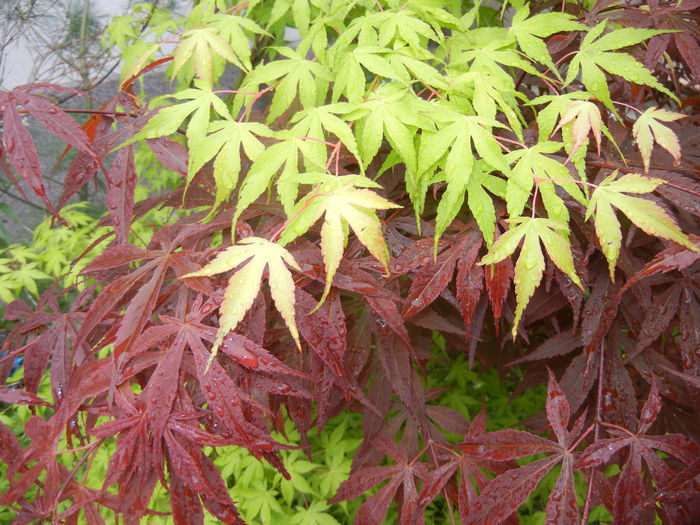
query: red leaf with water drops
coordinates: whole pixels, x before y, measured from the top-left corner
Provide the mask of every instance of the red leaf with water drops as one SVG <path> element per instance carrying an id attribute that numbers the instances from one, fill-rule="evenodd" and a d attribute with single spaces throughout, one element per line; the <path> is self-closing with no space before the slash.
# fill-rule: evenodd
<path id="1" fill-rule="evenodd" d="M 568 426 L 570 415 L 570 409 L 569 404 L 564 393 L 557 382 L 552 371 L 548 369 L 549 380 L 548 381 L 548 393 L 546 403 L 546 408 L 547 418 L 561 447 L 565 447 L 569 437 Z"/>
<path id="2" fill-rule="evenodd" d="M 489 266 L 484 266 L 484 274 L 489 298 L 494 317 L 497 321 L 501 317 L 502 307 L 510 289 L 510 284 L 514 274 L 514 267 L 511 259 L 503 259 L 505 260 Z"/>
<path id="3" fill-rule="evenodd" d="M 623 291 L 642 279 L 660 273 L 665 273 L 673 270 L 680 271 L 690 267 L 700 259 L 700 251 L 692 251 L 688 248 L 677 244 L 673 244 L 658 254 L 646 265 L 626 282 Z M 689 239 L 700 249 L 700 236 L 690 234 Z"/>
<path id="4" fill-rule="evenodd" d="M 479 301 L 484 285 L 484 274 L 482 269 L 475 264 L 481 244 L 477 243 L 473 243 L 466 247 L 457 264 L 456 287 L 456 297 L 459 303 L 467 337 L 471 336 L 471 327 L 475 310 Z"/>
<path id="5" fill-rule="evenodd" d="M 12 97 L 18 103 L 49 131 L 64 141 L 78 150 L 96 159 L 97 154 L 93 147 L 90 139 L 76 121 L 72 118 L 57 104 L 41 96 L 26 93 Z"/>
<path id="6" fill-rule="evenodd" d="M 131 147 L 127 147 L 120 150 L 113 162 L 107 174 L 107 202 L 111 220 L 116 233 L 117 241 L 121 243 L 128 243 L 128 237 L 131 226 L 134 203 L 134 192 L 136 184 L 136 177 L 134 163 L 133 151 Z"/>
<path id="7" fill-rule="evenodd" d="M 416 511 L 418 502 L 417 480 L 426 478 L 428 464 L 421 462 L 408 460 L 403 452 L 385 437 L 380 435 L 374 440 L 374 445 L 394 460 L 394 465 L 366 467 L 359 469 L 351 474 L 350 478 L 341 484 L 331 502 L 339 502 L 354 498 L 385 480 L 390 480 L 379 491 L 364 502 L 357 514 L 356 522 L 370 525 L 383 523 L 385 516 L 390 504 L 398 497 L 403 504 L 399 510 L 399 519 L 401 523 L 409 523 Z M 401 493 L 397 496 L 398 489 L 402 489 Z"/>
<path id="8" fill-rule="evenodd" d="M 452 279 L 459 255 L 456 250 L 450 250 L 447 253 L 440 254 L 436 263 L 431 262 L 420 269 L 414 279 L 402 313 L 405 320 L 424 309 L 436 299 L 448 285 Z"/>
<path id="9" fill-rule="evenodd" d="M 225 337 L 221 347 L 222 351 L 237 362 L 252 371 L 265 372 L 275 376 L 288 375 L 294 376 L 305 379 L 312 379 L 312 377 L 305 373 L 290 367 L 264 348 L 256 343 L 240 335 L 231 333 Z M 202 336 L 213 341 L 214 335 L 211 331 L 209 335 Z"/>
<path id="10" fill-rule="evenodd" d="M 9 464 L 18 458 L 22 449 L 20 442 L 15 435 L 4 423 L 0 422 L 0 458 L 4 463 Z"/>
<path id="11" fill-rule="evenodd" d="M 316 301 L 312 296 L 300 289 L 296 290 L 296 314 L 300 321 L 299 327 L 302 337 L 329 369 L 338 377 L 345 377 L 345 370 L 343 360 L 346 344 L 344 326 L 332 323 L 330 319 L 328 306 L 325 302 L 315 313 Z"/>
<path id="12" fill-rule="evenodd" d="M 146 140 L 146 142 L 157 158 L 165 167 L 178 173 L 184 176 L 187 176 L 188 153 L 186 148 L 174 140 L 163 137 L 152 139 Z"/>
<path id="13" fill-rule="evenodd" d="M 2 101 L 5 103 L 3 114 L 3 136 L 4 150 L 10 162 L 20 176 L 40 198 L 46 207 L 56 218 L 61 218 L 49 199 L 38 154 L 32 136 L 23 123 L 20 115 L 14 106 L 6 101 Z"/>
<path id="14" fill-rule="evenodd" d="M 197 492 L 184 483 L 182 479 L 175 470 L 170 473 L 170 493 L 173 517 L 175 525 L 203 525 L 204 521 L 204 516 Z"/>
<path id="15" fill-rule="evenodd" d="M 559 523 L 572 525 L 578 522 L 578 512 L 573 479 L 574 465 L 573 446 L 581 430 L 581 425 L 575 425 L 571 433 L 568 428 L 569 412 L 568 401 L 551 371 L 549 371 L 547 402 L 547 416 L 559 443 L 523 431 L 507 430 L 473 435 L 458 447 L 467 455 L 502 462 L 542 453 L 550 453 L 551 455 L 518 468 L 512 468 L 500 474 L 488 483 L 475 500 L 465 523 L 491 524 L 495 525 L 504 522 L 523 503 L 545 475 L 560 463 L 561 470 L 546 509 L 546 523 L 551 524 Z"/>
<path id="16" fill-rule="evenodd" d="M 654 451 L 660 451 L 679 460 L 683 463 L 690 464 L 700 451 L 700 446 L 689 438 L 680 434 L 648 435 L 646 433 L 656 419 L 661 408 L 661 400 L 656 380 L 652 378 L 652 383 L 649 395 L 641 411 L 636 433 L 616 426 L 605 427 L 613 437 L 608 439 L 601 439 L 589 445 L 577 460 L 576 467 L 580 469 L 595 467 L 608 463 L 614 455 L 624 448 L 628 448 L 628 456 L 615 486 L 612 512 L 618 522 L 632 522 L 640 519 L 640 512 L 645 512 L 639 505 L 650 496 L 649 476 L 655 485 L 664 484 L 669 472 L 673 472 L 669 463 L 662 460 Z M 644 461 L 649 468 L 645 470 L 641 467 Z"/>

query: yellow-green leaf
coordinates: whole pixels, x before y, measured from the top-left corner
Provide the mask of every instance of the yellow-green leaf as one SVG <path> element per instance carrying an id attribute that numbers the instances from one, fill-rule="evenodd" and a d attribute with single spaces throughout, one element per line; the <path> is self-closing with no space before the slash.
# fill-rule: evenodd
<path id="1" fill-rule="evenodd" d="M 191 61 L 197 76 L 207 86 L 212 86 L 212 52 L 226 60 L 242 67 L 228 42 L 220 36 L 215 28 L 208 27 L 189 30 L 182 35 L 182 39 L 175 50 L 173 62 L 172 77 L 174 78 L 186 62 Z"/>
<path id="2" fill-rule="evenodd" d="M 540 282 L 545 268 L 545 263 L 540 242 L 541 241 L 553 263 L 578 286 L 582 286 L 574 267 L 573 258 L 569 241 L 561 232 L 566 230 L 565 226 L 551 219 L 518 217 L 509 221 L 513 226 L 496 241 L 479 264 L 494 264 L 512 255 L 522 239 L 523 243 L 515 268 L 514 280 L 517 303 L 512 331 L 514 337 L 526 306 Z"/>
<path id="3" fill-rule="evenodd" d="M 287 266 L 300 270 L 292 255 L 280 245 L 259 237 L 247 237 L 235 245 L 230 246 L 201 270 L 184 275 L 183 278 L 209 276 L 229 271 L 241 267 L 230 277 L 220 309 L 221 315 L 218 330 L 207 369 L 217 352 L 226 335 L 236 328 L 250 308 L 258 295 L 265 268 L 268 268 L 268 280 L 272 297 L 276 307 L 282 317 L 298 347 L 300 348 L 299 336 L 294 316 L 295 294 L 294 280 Z"/>
<path id="4" fill-rule="evenodd" d="M 633 133 L 641 154 L 644 165 L 645 173 L 648 173 L 652 149 L 655 142 L 667 151 L 673 156 L 675 162 L 678 163 L 681 155 L 680 146 L 677 135 L 668 127 L 662 124 L 659 121 L 669 122 L 684 118 L 684 114 L 673 112 L 666 110 L 653 107 L 646 110 L 637 120 L 633 126 Z"/>
<path id="5" fill-rule="evenodd" d="M 352 229 L 360 241 L 388 272 L 389 254 L 381 229 L 381 224 L 374 210 L 400 208 L 367 188 L 377 186 L 370 180 L 360 175 L 352 175 L 337 177 L 326 174 L 305 174 L 304 182 L 310 180 L 319 183 L 316 190 L 311 192 L 297 204 L 292 211 L 287 225 L 280 238 L 280 244 L 284 245 L 305 233 L 325 212 L 325 219 L 321 231 L 321 245 L 326 271 L 326 283 L 319 305 L 323 303 L 329 291 L 348 239 L 348 226 Z"/>
<path id="6" fill-rule="evenodd" d="M 674 241 L 694 251 L 698 249 L 682 232 L 673 219 L 665 210 L 652 201 L 628 195 L 624 193 L 649 193 L 664 181 L 650 178 L 637 174 L 628 174 L 616 181 L 617 170 L 594 190 L 586 214 L 586 220 L 594 214 L 596 231 L 602 250 L 608 261 L 611 279 L 614 279 L 614 270 L 621 244 L 621 235 L 620 226 L 612 207 L 621 211 L 637 226 L 650 235 Z"/>

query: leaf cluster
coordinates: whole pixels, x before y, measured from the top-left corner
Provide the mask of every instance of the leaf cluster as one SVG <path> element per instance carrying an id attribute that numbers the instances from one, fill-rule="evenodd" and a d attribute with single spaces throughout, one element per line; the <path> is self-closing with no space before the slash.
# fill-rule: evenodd
<path id="1" fill-rule="evenodd" d="M 81 125 L 39 91 L 63 87 L 33 85 L 0 93 L 3 129 L 0 169 L 9 180 L 39 197 L 55 221 L 68 223 L 68 201 L 92 179 L 105 183 L 107 245 L 82 268 L 83 289 L 47 288 L 35 302 L 12 301 L 5 312 L 11 326 L 0 367 L 4 384 L 15 356 L 24 356 L 23 383 L 0 391 L 12 403 L 44 408 L 24 426 L 28 445 L 0 424 L 0 456 L 11 480 L 0 501 L 16 507 L 20 521 L 85 519 L 98 524 L 104 507 L 133 524 L 147 516 L 156 486 L 168 490 L 175 523 L 204 523 L 204 508 L 222 523 L 241 523 L 244 516 L 273 517 L 276 499 L 240 490 L 234 503 L 212 449 L 240 447 L 277 470 L 281 498 L 288 479 L 296 490 L 306 490 L 304 449 L 312 433 L 346 410 L 361 420 L 362 438 L 348 475 L 328 502 L 315 500 L 296 520 L 323 523 L 325 508 L 369 493 L 351 518 L 359 523 L 380 523 L 393 505 L 400 523 L 423 523 L 436 506 L 463 523 L 512 523 L 516 512 L 543 479 L 554 480 L 543 512 L 548 523 L 580 523 L 600 503 L 619 523 L 691 523 L 697 499 L 700 289 L 696 75 L 697 32 L 682 24 L 696 2 L 652 3 L 645 28 L 626 15 L 642 5 L 564 4 L 562 10 L 503 2 L 501 11 L 460 2 L 315 0 L 231 2 L 200 2 L 186 17 L 169 21 L 158 15 L 142 35 L 131 34 L 121 19 L 108 35 L 127 57 L 119 92 Z M 442 385 L 431 385 L 430 367 L 459 360 L 506 375 L 516 364 L 525 367 L 522 387 L 547 385 L 542 411 L 513 428 L 489 431 L 487 411 L 470 411 L 470 420 L 449 405 Z M 33 118 L 77 151 L 56 204 L 50 200 L 27 118 Z M 136 156 L 146 148 L 178 182 L 137 200 L 137 188 L 145 179 Z M 110 440 L 116 443 L 98 488 L 73 474 Z M 172 94 L 152 98 L 134 87 L 141 76 L 160 67 L 175 83 Z M 138 220 L 164 208 L 175 213 L 150 216 L 159 222 L 145 240 L 139 237 Z M 283 440 L 285 413 L 299 436 L 300 446 Z M 39 396 L 40 377 L 49 369 L 51 395 Z M 62 442 L 82 453 L 64 465 Z M 285 29 L 296 28 L 300 41 L 287 46 Z M 583 501 L 577 500 L 576 480 L 586 486 Z M 237 73 L 233 85 L 224 84 L 226 70 Z"/>

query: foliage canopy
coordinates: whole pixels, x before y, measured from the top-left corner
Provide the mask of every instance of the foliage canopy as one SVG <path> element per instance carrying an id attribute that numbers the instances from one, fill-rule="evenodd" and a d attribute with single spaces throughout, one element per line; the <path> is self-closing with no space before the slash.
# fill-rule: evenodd
<path id="1" fill-rule="evenodd" d="M 241 446 L 291 479 L 279 451 L 296 449 L 270 432 L 284 432 L 283 414 L 292 421 L 303 446 L 313 425 L 320 429 L 345 409 L 361 415 L 363 438 L 349 472 L 329 504 L 368 495 L 353 517 L 357 523 L 381 523 L 394 502 L 400 524 L 423 523 L 427 506 L 440 501 L 447 521 L 489 524 L 518 522 L 515 513 L 546 475 L 557 476 L 545 510 L 547 523 L 585 523 L 593 505 L 603 505 L 618 523 L 690 523 L 697 513 L 700 316 L 698 209 L 698 32 L 686 20 L 697 19 L 698 1 L 536 4 L 409 0 L 261 0 L 238 3 L 220 0 L 198 3 L 186 17 L 175 21 L 159 10 L 138 8 L 130 21 L 145 28 L 137 35 L 120 18 L 107 34 L 125 59 L 119 91 L 81 126 L 44 92 L 72 90 L 54 85 L 27 85 L 0 94 L 3 130 L 0 169 L 11 181 L 37 195 L 57 223 L 68 224 L 65 205 L 90 181 L 104 179 L 108 246 L 89 257 L 76 286 L 59 283 L 42 291 L 35 303 L 16 301 L 7 306 L 6 319 L 13 322 L 0 363 L 0 378 L 5 385 L 15 356 L 24 356 L 22 380 L 0 388 L 0 402 L 46 407 L 25 424 L 26 447 L 6 425 L 0 423 L 0 454 L 11 481 L 0 502 L 15 506 L 20 524 L 38 520 L 103 522 L 99 510 L 109 509 L 129 524 L 146 517 L 156 485 L 168 488 L 174 523 L 204 523 L 204 508 L 222 523 L 242 522 L 219 468 L 203 448 Z M 488 430 L 485 410 L 467 421 L 462 414 L 437 402 L 426 370 L 439 359 L 454 361 L 462 354 L 485 370 L 525 366 L 523 385 L 547 385 L 543 415 L 524 422 L 529 430 Z M 75 151 L 58 202 L 51 201 L 33 137 L 25 124 L 29 116 Z M 147 149 L 181 179 L 175 188 L 135 199 L 142 176 L 135 158 Z M 113 451 L 100 489 L 81 482 L 96 451 L 110 445 Z M 137 90 L 142 74 L 159 70 L 173 81 L 173 93 L 155 98 Z M 136 235 L 135 221 L 159 208 L 173 211 L 146 241 Z M 293 519 L 324 523 L 322 501 Z M 50 369 L 50 396 L 39 396 L 40 378 Z M 582 504 L 577 500 L 575 477 L 588 488 Z M 300 35 L 293 45 L 284 39 L 291 27 Z M 37 494 L 31 503 L 22 497 L 34 485 Z M 441 358 L 436 340 L 447 342 Z"/>

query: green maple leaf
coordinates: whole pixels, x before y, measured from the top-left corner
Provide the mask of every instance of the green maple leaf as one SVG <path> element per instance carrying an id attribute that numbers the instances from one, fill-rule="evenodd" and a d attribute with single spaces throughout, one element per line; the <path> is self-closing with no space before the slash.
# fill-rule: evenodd
<path id="1" fill-rule="evenodd" d="M 517 161 L 508 178 L 506 198 L 508 212 L 511 217 L 516 217 L 522 214 L 526 204 L 531 194 L 536 178 L 540 179 L 539 186 L 539 192 L 541 196 L 549 217 L 563 224 L 568 224 L 569 213 L 562 199 L 556 193 L 554 185 L 560 186 L 579 202 L 585 204 L 586 200 L 578 185 L 566 166 L 554 159 L 546 156 L 561 150 L 561 143 L 548 141 L 540 143 L 529 148 L 522 148 L 511 152 L 506 155 L 508 162 Z M 547 179 L 557 179 L 552 181 Z"/>
<path id="2" fill-rule="evenodd" d="M 222 38 L 215 27 L 207 27 L 188 30 L 183 35 L 174 53 L 171 79 L 175 77 L 180 70 L 189 60 L 192 64 L 196 75 L 206 86 L 212 86 L 213 53 L 237 65 L 242 69 L 244 68 L 226 39 Z"/>
<path id="3" fill-rule="evenodd" d="M 366 167 L 376 155 L 379 150 L 384 136 L 398 153 L 408 170 L 415 173 L 417 166 L 417 158 L 413 139 L 417 129 L 434 129 L 433 120 L 426 115 L 431 106 L 418 97 L 406 87 L 393 84 L 387 84 L 382 86 L 367 100 L 362 105 L 361 113 L 365 115 L 358 123 L 357 135 L 362 161 Z"/>
<path id="4" fill-rule="evenodd" d="M 238 194 L 238 199 L 232 223 L 235 225 L 241 214 L 259 197 L 266 191 L 275 175 L 282 169 L 278 186 L 278 192 L 281 203 L 289 205 L 289 201 L 293 202 L 296 197 L 296 186 L 284 184 L 298 173 L 298 162 L 300 146 L 303 142 L 289 132 L 284 132 L 277 135 L 282 140 L 266 149 L 257 156 L 241 185 Z"/>
<path id="5" fill-rule="evenodd" d="M 539 111 L 537 117 L 540 142 L 547 141 L 556 130 L 561 129 L 563 142 L 568 155 L 566 162 L 572 161 L 579 173 L 581 180 L 585 180 L 585 158 L 590 135 L 592 131 L 597 144 L 599 153 L 602 133 L 615 147 L 623 158 L 618 146 L 606 125 L 602 122 L 599 109 L 594 103 L 590 102 L 591 94 L 584 91 L 557 95 L 545 95 L 532 100 L 528 105 L 548 104 L 545 108 Z"/>
<path id="6" fill-rule="evenodd" d="M 298 137 L 316 139 L 309 141 L 304 147 L 305 158 L 310 162 L 305 165 L 308 171 L 324 171 L 327 159 L 327 146 L 323 143 L 329 138 L 329 134 L 335 135 L 356 159 L 364 172 L 357 142 L 348 123 L 336 115 L 341 114 L 360 107 L 347 104 L 340 103 L 320 106 L 297 112 L 291 121 L 294 125 L 291 131 Z"/>
<path id="7" fill-rule="evenodd" d="M 612 51 L 640 43 L 652 37 L 670 31 L 633 28 L 616 29 L 600 37 L 606 26 L 605 20 L 590 31 L 583 40 L 579 50 L 570 63 L 565 82 L 569 84 L 577 77 L 580 68 L 583 84 L 590 93 L 601 101 L 607 108 L 616 113 L 610 97 L 607 80 L 603 70 L 610 74 L 617 75 L 633 83 L 652 87 L 676 100 L 676 96 L 658 82 L 648 69 L 628 54 Z"/>
<path id="8" fill-rule="evenodd" d="M 654 142 L 661 146 L 672 155 L 676 163 L 680 162 L 681 153 L 678 138 L 674 132 L 668 127 L 658 121 L 671 122 L 685 117 L 687 115 L 653 107 L 646 110 L 636 121 L 633 126 L 633 134 L 639 148 L 644 163 L 645 173 L 649 171 L 650 158 Z"/>
<path id="9" fill-rule="evenodd" d="M 280 245 L 259 237 L 247 237 L 218 254 L 212 261 L 200 270 L 185 275 L 181 278 L 209 276 L 240 268 L 230 277 L 220 309 L 221 314 L 219 326 L 207 367 L 210 365 L 226 335 L 236 328 L 254 302 L 259 292 L 264 272 L 267 267 L 271 294 L 276 308 L 282 317 L 298 347 L 301 348 L 294 312 L 295 300 L 295 284 L 287 265 L 299 271 L 297 263 L 291 254 Z"/>
<path id="10" fill-rule="evenodd" d="M 160 48 L 160 44 L 153 44 L 142 40 L 138 40 L 128 47 L 122 54 L 122 59 L 124 65 L 120 74 L 120 80 L 124 81 L 129 79 L 143 69 L 144 66 L 152 59 L 155 52 Z"/>
<path id="11" fill-rule="evenodd" d="M 611 279 L 614 280 L 614 271 L 621 244 L 622 235 L 619 222 L 613 208 L 620 210 L 638 227 L 650 235 L 674 241 L 696 252 L 698 248 L 684 235 L 671 216 L 662 208 L 654 202 L 641 198 L 629 196 L 625 193 L 643 194 L 653 192 L 664 180 L 646 177 L 638 174 L 628 174 L 618 179 L 616 170 L 594 190 L 587 209 L 586 220 L 594 216 L 595 228 L 602 250 L 608 261 Z"/>
<path id="12" fill-rule="evenodd" d="M 474 111 L 478 115 L 494 120 L 498 109 L 505 115 L 511 128 L 516 134 L 522 141 L 522 122 L 523 118 L 515 98 L 527 99 L 515 90 L 515 86 L 510 77 L 506 83 L 502 78 L 484 71 L 474 70 L 459 75 L 452 80 L 449 91 L 451 96 L 466 96 L 469 100 Z"/>
<path id="13" fill-rule="evenodd" d="M 544 272 L 545 262 L 540 242 L 543 244 L 552 262 L 578 286 L 583 287 L 575 271 L 571 249 L 570 242 L 561 232 L 566 232 L 568 227 L 550 219 L 518 217 L 508 220 L 512 227 L 498 239 L 482 259 L 480 264 L 494 264 L 512 255 L 522 240 L 523 242 L 515 268 L 514 279 L 517 305 L 511 334 L 515 337 L 523 311 L 541 280 Z"/>
<path id="14" fill-rule="evenodd" d="M 486 191 L 487 190 L 493 194 L 501 198 L 505 198 L 506 190 L 506 183 L 503 179 L 490 174 L 491 170 L 486 163 L 479 161 L 475 165 L 466 187 L 467 199 L 468 206 L 481 231 L 488 246 L 492 245 L 495 233 L 496 212 L 493 200 Z"/>
<path id="15" fill-rule="evenodd" d="M 508 166 L 492 133 L 493 127 L 504 127 L 496 121 L 484 117 L 462 115 L 456 112 L 449 111 L 444 113 L 449 122 L 435 133 L 424 133 L 421 137 L 419 163 L 419 169 L 421 180 L 420 193 L 411 198 L 418 216 L 422 213 L 425 192 L 431 180 L 431 173 L 444 156 L 444 179 L 447 183 L 447 189 L 443 194 L 438 206 L 435 235 L 435 248 L 441 235 L 459 212 L 477 159 L 474 154 L 472 147 L 488 165 L 503 172 L 508 172 Z M 492 237 L 486 242 L 492 242 Z"/>
<path id="16" fill-rule="evenodd" d="M 442 34 L 425 21 L 416 16 L 410 9 L 400 8 L 375 12 L 355 19 L 346 30 L 350 32 L 350 37 L 359 34 L 359 44 L 364 45 L 377 45 L 383 47 L 393 46 L 397 42 L 405 44 L 419 52 L 425 52 L 424 45 L 421 41 L 429 40 L 440 42 L 443 38 Z"/>
<path id="17" fill-rule="evenodd" d="M 558 120 L 568 109 L 572 103 L 581 100 L 587 100 L 591 98 L 590 94 L 586 92 L 574 92 L 558 95 L 544 95 L 531 100 L 527 105 L 535 106 L 536 105 L 547 104 L 546 107 L 538 111 L 537 118 L 539 137 L 540 142 L 548 140 L 554 132 Z"/>
<path id="18" fill-rule="evenodd" d="M 249 159 L 254 160 L 266 149 L 257 137 L 270 137 L 274 133 L 262 123 L 237 122 L 233 120 L 220 120 L 210 124 L 208 129 L 209 134 L 202 137 L 197 137 L 190 141 L 189 146 L 188 173 L 188 184 L 205 163 L 215 158 L 213 165 L 213 173 L 216 185 L 216 199 L 212 209 L 213 213 L 222 201 L 228 198 L 237 184 L 241 166 L 240 152 L 241 147 Z"/>
<path id="19" fill-rule="evenodd" d="M 489 173 L 493 170 L 483 161 L 479 160 L 473 163 L 471 174 L 467 176 L 462 172 L 448 184 L 438 204 L 434 245 L 434 255 L 436 255 L 440 237 L 462 208 L 466 196 L 468 207 L 482 232 L 487 245 L 492 245 L 495 233 L 496 213 L 492 198 L 486 190 L 501 198 L 505 197 L 506 181 Z"/>
<path id="20" fill-rule="evenodd" d="M 359 240 L 368 250 L 385 268 L 388 274 L 389 252 L 381 230 L 381 223 L 374 210 L 381 209 L 401 208 L 366 188 L 380 188 L 380 186 L 364 176 L 352 175 L 336 177 L 323 173 L 299 175 L 299 179 L 302 183 L 318 185 L 317 189 L 301 199 L 294 209 L 279 242 L 283 246 L 304 233 L 325 214 L 321 232 L 321 245 L 326 271 L 326 284 L 319 305 L 323 303 L 327 295 L 343 254 L 351 228 Z"/>
<path id="21" fill-rule="evenodd" d="M 548 37 L 555 33 L 567 31 L 587 30 L 586 26 L 575 21 L 573 15 L 557 12 L 543 13 L 530 17 L 529 5 L 527 4 L 516 11 L 508 32 L 517 42 L 522 51 L 531 59 L 546 66 L 559 77 L 559 74 L 553 62 L 543 38 Z"/>
<path id="22" fill-rule="evenodd" d="M 229 45 L 235 60 L 230 60 L 243 70 L 249 72 L 252 68 L 250 43 L 251 35 L 264 35 L 269 36 L 262 28 L 251 19 L 234 15 L 218 13 L 207 17 L 207 26 L 217 30 L 219 36 L 225 40 Z"/>
<path id="23" fill-rule="evenodd" d="M 450 62 L 452 66 L 464 66 L 469 64 L 469 71 L 481 71 L 492 75 L 500 79 L 504 82 L 512 83 L 512 75 L 503 68 L 517 68 L 534 76 L 542 77 L 538 71 L 515 50 L 510 48 L 511 44 L 507 38 L 500 40 L 495 40 L 483 45 L 476 46 L 472 49 L 462 51 Z"/>
<path id="24" fill-rule="evenodd" d="M 200 82 L 195 81 L 196 87 L 187 89 L 175 94 L 167 96 L 186 102 L 161 108 L 157 114 L 147 122 L 141 131 L 123 145 L 128 145 L 136 141 L 170 135 L 176 132 L 182 123 L 191 115 L 186 131 L 187 139 L 195 139 L 205 137 L 208 128 L 212 109 L 220 116 L 225 119 L 232 119 L 227 105 L 219 97 L 219 96 Z"/>
<path id="25" fill-rule="evenodd" d="M 363 68 L 369 73 L 378 77 L 409 84 L 416 82 L 431 86 L 437 89 L 447 89 L 448 85 L 443 76 L 425 60 L 419 60 L 409 54 L 409 48 L 391 49 L 378 46 L 357 46 L 353 49 L 347 48 L 345 52 L 339 54 L 333 69 L 335 74 L 332 96 L 335 102 L 343 93 L 350 102 L 357 102 L 363 98 L 365 87 L 365 74 Z"/>
<path id="26" fill-rule="evenodd" d="M 272 85 L 277 83 L 267 119 L 271 123 L 289 107 L 298 95 L 302 105 L 306 109 L 316 106 L 319 100 L 324 98 L 328 82 L 332 80 L 332 75 L 326 66 L 316 61 L 306 59 L 297 52 L 287 47 L 274 47 L 272 49 L 287 59 L 272 61 L 254 70 L 249 81 L 257 85 L 263 84 Z"/>
<path id="27" fill-rule="evenodd" d="M 449 86 L 445 78 L 435 68 L 428 64 L 428 60 L 435 58 L 429 55 L 420 60 L 412 56 L 413 50 L 409 48 L 405 47 L 396 49 L 389 50 L 388 60 L 397 74 L 394 78 L 405 83 L 410 83 L 414 81 L 424 85 L 430 86 L 438 90 L 446 90 Z"/>

